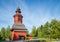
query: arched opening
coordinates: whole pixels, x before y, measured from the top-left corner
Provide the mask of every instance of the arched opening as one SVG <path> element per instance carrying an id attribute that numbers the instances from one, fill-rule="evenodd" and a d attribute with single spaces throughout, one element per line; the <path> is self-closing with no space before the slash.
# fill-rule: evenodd
<path id="1" fill-rule="evenodd" d="M 25 36 L 23 35 L 19 35 L 19 40 L 25 40 Z"/>

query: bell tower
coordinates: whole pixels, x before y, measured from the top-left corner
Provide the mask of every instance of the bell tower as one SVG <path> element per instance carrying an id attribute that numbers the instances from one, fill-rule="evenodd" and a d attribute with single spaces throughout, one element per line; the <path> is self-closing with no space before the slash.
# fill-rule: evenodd
<path id="1" fill-rule="evenodd" d="M 23 16 L 21 15 L 21 11 L 19 7 L 16 9 L 16 14 L 14 16 L 14 23 L 18 23 L 22 24 L 22 20 Z"/>
<path id="2" fill-rule="evenodd" d="M 23 21 L 22 22 L 23 16 L 22 17 L 21 12 L 20 8 L 17 8 L 15 12 L 15 15 L 13 16 L 14 18 L 14 23 L 11 30 L 12 34 L 12 35 L 11 39 L 14 40 L 25 40 L 26 39 L 27 29 L 26 29 L 24 24 L 22 23 Z"/>

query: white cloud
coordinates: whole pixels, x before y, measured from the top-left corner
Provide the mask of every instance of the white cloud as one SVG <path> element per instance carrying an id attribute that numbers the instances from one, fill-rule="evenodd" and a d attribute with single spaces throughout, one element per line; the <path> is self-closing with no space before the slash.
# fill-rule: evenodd
<path id="1" fill-rule="evenodd" d="M 56 15 L 52 17 L 51 10 L 52 10 L 51 7 L 48 7 L 46 6 L 45 7 L 42 5 L 40 6 L 39 4 L 37 8 L 36 7 L 35 8 L 33 7 L 34 5 L 31 6 L 31 7 L 28 7 L 28 5 L 25 3 L 25 1 L 22 1 L 22 0 L 13 0 L 13 1 L 11 1 L 11 4 L 8 4 L 4 2 L 2 3 L 3 6 L 0 8 L 0 13 L 2 14 L 0 15 L 0 21 L 5 21 L 6 23 L 2 23 L 0 22 L 0 27 L 3 27 L 3 26 L 8 26 L 9 24 L 11 26 L 13 25 L 13 16 L 15 14 L 15 11 L 18 6 L 21 8 L 22 14 L 23 15 L 23 24 L 25 24 L 26 27 L 29 31 L 31 31 L 33 25 L 35 25 L 37 27 L 40 26 L 41 24 L 44 24 L 45 22 L 50 21 L 51 19 L 56 17 L 56 18 L 60 18 L 60 16 L 59 15 L 57 15 L 57 12 L 55 12 L 55 11 L 58 10 L 58 6 L 57 6 L 56 10 L 55 10 L 53 13 L 55 13 L 54 15 Z M 34 9 L 34 10 L 31 10 L 31 9 Z M 13 3 L 13 2 L 15 2 Z M 52 6 L 50 5 L 50 6 Z M 4 7 L 2 8 L 2 7 Z M 31 8 L 31 9 L 30 8 Z M 57 17 L 58 16 L 58 17 Z"/>

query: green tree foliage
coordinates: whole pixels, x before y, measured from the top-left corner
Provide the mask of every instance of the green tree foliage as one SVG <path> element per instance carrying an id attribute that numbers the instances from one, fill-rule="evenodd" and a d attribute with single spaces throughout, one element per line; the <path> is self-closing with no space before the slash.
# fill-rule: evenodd
<path id="1" fill-rule="evenodd" d="M 43 25 L 39 26 L 36 30 L 34 26 L 32 29 L 32 32 L 31 33 L 34 38 L 36 36 L 33 36 L 37 34 L 37 37 L 42 37 L 55 38 L 59 38 L 60 40 L 60 21 L 55 19 L 52 19 L 51 22 L 47 22 Z"/>
<path id="2" fill-rule="evenodd" d="M 9 40 L 11 39 L 11 34 L 10 27 L 9 25 L 6 29 L 5 33 L 6 39 L 10 39 Z"/>
<path id="3" fill-rule="evenodd" d="M 4 41 L 5 39 L 5 29 L 6 28 L 2 27 L 1 32 L 1 36 Z"/>
<path id="4" fill-rule="evenodd" d="M 11 35 L 10 26 L 9 26 L 6 28 L 2 27 L 0 33 L 0 40 L 4 40 L 9 39 L 10 40 L 11 39 Z"/>
<path id="5" fill-rule="evenodd" d="M 2 40 L 1 34 L 1 30 L 0 33 L 0 40 Z"/>
<path id="6" fill-rule="evenodd" d="M 34 38 L 36 35 L 36 27 L 34 25 L 31 32 L 31 34 Z"/>
<path id="7" fill-rule="evenodd" d="M 46 22 L 44 25 L 44 29 L 43 27 L 44 31 L 43 29 L 44 33 L 44 36 L 49 36 L 50 34 L 50 26 L 49 22 Z"/>
<path id="8" fill-rule="evenodd" d="M 27 29 L 27 34 L 26 35 L 30 34 L 29 33 L 29 31 Z"/>
<path id="9" fill-rule="evenodd" d="M 43 25 L 41 25 L 41 26 L 37 28 L 38 33 L 37 37 L 42 37 L 44 35 L 43 32 Z"/>
<path id="10" fill-rule="evenodd" d="M 50 24 L 51 28 L 51 35 L 52 33 L 51 37 L 56 38 L 60 38 L 60 32 L 59 34 L 60 30 L 60 21 L 59 21 L 55 19 L 53 19 Z"/>

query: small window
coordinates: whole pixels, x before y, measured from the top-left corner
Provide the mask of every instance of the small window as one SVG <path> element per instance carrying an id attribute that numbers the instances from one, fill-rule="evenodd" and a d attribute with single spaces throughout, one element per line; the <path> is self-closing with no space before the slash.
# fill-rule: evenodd
<path id="1" fill-rule="evenodd" d="M 18 19 L 19 20 L 21 20 L 20 16 Z"/>

